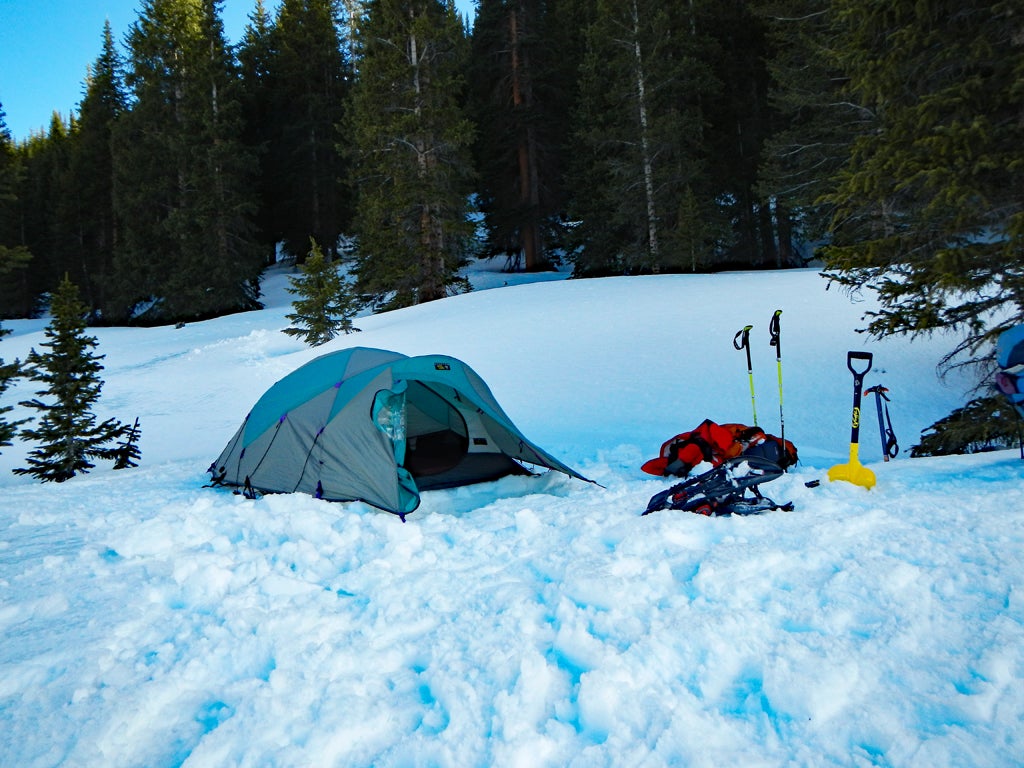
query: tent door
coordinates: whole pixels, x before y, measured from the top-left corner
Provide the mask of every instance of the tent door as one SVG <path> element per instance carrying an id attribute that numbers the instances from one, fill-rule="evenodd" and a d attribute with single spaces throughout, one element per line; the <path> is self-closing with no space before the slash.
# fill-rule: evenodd
<path id="1" fill-rule="evenodd" d="M 473 418 L 474 429 L 472 438 L 465 418 L 455 405 L 459 401 L 458 392 L 449 388 L 433 388 L 417 381 L 408 381 L 405 393 L 405 413 L 406 441 L 403 467 L 414 479 L 419 491 L 461 486 L 469 483 L 486 481 L 512 474 L 530 474 L 523 466 L 499 450 L 488 437 L 480 418 Z"/>
<path id="2" fill-rule="evenodd" d="M 406 439 L 405 468 L 416 478 L 426 477 L 446 472 L 458 466 L 467 453 L 469 442 L 467 425 L 460 413 L 443 397 L 420 382 L 413 381 L 408 383 L 405 405 Z"/>

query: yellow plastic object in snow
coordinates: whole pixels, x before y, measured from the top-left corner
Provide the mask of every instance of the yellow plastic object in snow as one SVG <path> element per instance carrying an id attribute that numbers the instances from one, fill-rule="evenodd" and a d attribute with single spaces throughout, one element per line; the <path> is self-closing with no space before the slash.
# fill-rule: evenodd
<path id="1" fill-rule="evenodd" d="M 848 352 L 847 365 L 854 377 L 854 391 L 850 448 L 850 457 L 848 463 L 836 465 L 829 469 L 828 476 L 830 481 L 840 480 L 849 482 L 869 489 L 875 485 L 876 481 L 874 472 L 861 464 L 859 458 L 859 435 L 861 400 L 864 376 L 870 370 L 872 362 L 872 354 L 868 352 L 852 352 Z M 853 365 L 854 359 L 866 361 L 867 365 L 862 371 L 856 370 Z"/>
<path id="2" fill-rule="evenodd" d="M 860 463 L 858 455 L 859 451 L 859 444 L 855 442 L 850 445 L 850 460 L 846 463 L 833 466 L 828 471 L 829 481 L 843 480 L 869 489 L 875 485 L 876 479 L 874 472 Z"/>

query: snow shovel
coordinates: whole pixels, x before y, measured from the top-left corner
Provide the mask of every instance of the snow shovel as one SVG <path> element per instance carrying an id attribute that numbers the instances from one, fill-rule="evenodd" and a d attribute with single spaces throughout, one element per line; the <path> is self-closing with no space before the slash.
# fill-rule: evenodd
<path id="1" fill-rule="evenodd" d="M 863 466 L 859 460 L 859 433 L 862 389 L 864 376 L 870 370 L 872 362 L 872 354 L 868 352 L 856 352 L 850 351 L 848 355 L 847 364 L 854 378 L 854 388 L 850 453 L 849 462 L 831 467 L 828 472 L 829 481 L 843 480 L 869 489 L 875 485 L 876 480 L 873 471 Z M 862 371 L 855 370 L 854 360 L 866 361 L 866 365 Z"/>

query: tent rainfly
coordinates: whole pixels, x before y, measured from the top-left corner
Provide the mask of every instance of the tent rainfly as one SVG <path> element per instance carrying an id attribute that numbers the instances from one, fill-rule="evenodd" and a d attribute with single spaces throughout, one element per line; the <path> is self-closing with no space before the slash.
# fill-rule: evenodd
<path id="1" fill-rule="evenodd" d="M 506 415 L 483 380 L 468 365 L 452 357 L 436 355 L 410 357 L 393 351 L 356 347 L 316 357 L 270 387 L 256 404 L 210 469 L 214 483 L 241 487 L 247 492 L 304 492 L 329 501 L 363 501 L 404 518 L 420 504 L 420 492 L 492 480 L 510 474 L 531 474 L 521 463 L 546 467 L 591 482 L 525 438 Z"/>

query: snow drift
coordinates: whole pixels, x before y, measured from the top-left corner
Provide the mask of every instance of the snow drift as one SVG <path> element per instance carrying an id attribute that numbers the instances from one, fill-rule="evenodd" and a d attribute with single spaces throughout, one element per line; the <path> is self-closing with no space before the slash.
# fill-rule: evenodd
<path id="1" fill-rule="evenodd" d="M 267 279 L 268 309 L 180 328 L 93 329 L 106 363 L 103 414 L 142 420 L 142 467 L 120 473 L 101 468 L 60 485 L 40 485 L 9 473 L 25 456 L 21 445 L 0 455 L 0 750 L 5 764 L 24 766 L 429 766 L 1020 765 L 1024 711 L 1024 464 L 1016 452 L 884 462 L 870 418 L 861 431 L 861 458 L 878 476 L 872 491 L 841 482 L 806 488 L 848 451 L 851 381 L 844 365 L 848 349 L 868 349 L 876 358 L 867 382 L 890 389 L 893 423 L 905 449 L 927 425 L 959 404 L 969 383 L 934 373 L 950 339 L 869 341 L 855 333 L 863 309 L 809 271 L 544 282 L 489 290 L 359 320 L 364 332 L 312 351 L 281 333 L 288 308 L 279 273 Z M 317 354 L 357 343 L 410 354 L 450 354 L 483 375 L 515 424 L 554 455 L 605 487 L 552 473 L 427 493 L 407 523 L 362 503 L 330 504 L 299 493 L 252 500 L 203 486 L 204 472 L 261 391 Z M 786 436 L 800 448 L 801 464 L 769 487 L 773 499 L 794 501 L 795 511 L 716 520 L 666 511 L 640 517 L 649 497 L 667 485 L 638 469 L 665 439 L 708 418 L 726 422 L 751 418 L 746 363 L 730 344 L 736 329 L 752 322 L 753 366 L 761 426 L 775 432 L 778 394 L 767 320 L 782 308 Z M 46 321 L 21 321 L 0 347 L 5 359 L 24 358 Z M 478 273 L 481 287 L 514 277 Z M 11 400 L 28 397 L 33 383 L 22 381 Z"/>

